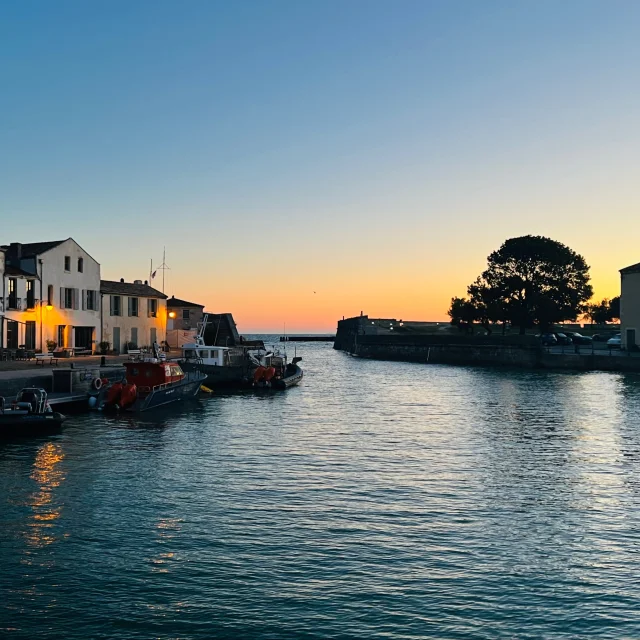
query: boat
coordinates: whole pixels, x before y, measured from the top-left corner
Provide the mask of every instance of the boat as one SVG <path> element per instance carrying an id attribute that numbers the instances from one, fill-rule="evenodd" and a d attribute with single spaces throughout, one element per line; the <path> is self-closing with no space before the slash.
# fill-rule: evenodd
<path id="1" fill-rule="evenodd" d="M 123 363 L 126 371 L 124 380 L 115 382 L 103 389 L 99 406 L 103 411 L 114 411 L 141 412 L 196 396 L 207 375 L 196 369 L 185 373 L 178 362 L 162 360 L 158 351 L 154 346 L 154 355 L 142 358 L 138 361 Z"/>
<path id="2" fill-rule="evenodd" d="M 296 385 L 303 379 L 303 371 L 298 364 L 302 359 L 301 357 L 294 357 L 291 363 L 286 363 L 286 355 L 280 355 L 276 353 L 270 355 L 268 363 L 263 364 L 257 367 L 254 373 L 253 380 L 253 386 L 258 389 L 266 389 L 283 390 Z"/>
<path id="3" fill-rule="evenodd" d="M 38 436 L 54 434 L 59 432 L 66 417 L 61 413 L 53 412 L 49 404 L 47 394 L 44 389 L 33 387 L 27 387 L 20 391 L 10 407 L 6 406 L 5 398 L 0 397 L 0 439 Z"/>
<path id="4" fill-rule="evenodd" d="M 182 344 L 182 356 L 179 361 L 184 371 L 200 370 L 206 374 L 205 385 L 213 389 L 226 388 L 243 388 L 251 386 L 255 369 L 259 366 L 260 347 L 255 345 L 247 346 L 242 345 L 231 347 L 206 345 L 204 337 L 209 315 L 205 314 L 194 343 Z"/>

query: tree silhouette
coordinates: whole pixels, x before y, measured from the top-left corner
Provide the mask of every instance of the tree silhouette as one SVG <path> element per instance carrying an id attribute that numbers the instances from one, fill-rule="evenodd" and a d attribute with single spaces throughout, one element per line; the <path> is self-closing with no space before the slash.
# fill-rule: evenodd
<path id="1" fill-rule="evenodd" d="M 468 289 L 471 300 L 477 306 L 480 301 L 487 310 L 486 314 L 492 321 L 507 320 L 520 328 L 520 333 L 524 334 L 526 329 L 536 324 L 545 329 L 558 322 L 576 319 L 585 309 L 585 303 L 591 298 L 592 290 L 589 280 L 589 268 L 584 258 L 563 244 L 545 237 L 529 235 L 506 240 L 500 248 L 489 255 L 487 268 Z"/>

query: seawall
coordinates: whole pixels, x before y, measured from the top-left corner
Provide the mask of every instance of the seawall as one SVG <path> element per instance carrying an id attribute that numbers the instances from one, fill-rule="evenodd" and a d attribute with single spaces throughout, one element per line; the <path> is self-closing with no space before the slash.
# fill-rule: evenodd
<path id="1" fill-rule="evenodd" d="M 594 370 L 628 372 L 640 372 L 640 358 L 620 353 L 612 354 L 592 352 L 585 349 L 577 353 L 554 353 L 542 347 L 538 339 L 530 335 L 492 335 L 488 336 L 445 333 L 414 333 L 408 330 L 398 321 L 384 320 L 384 327 L 379 320 L 371 320 L 366 315 L 339 321 L 334 348 L 365 358 L 441 364 L 473 366 L 507 366 L 514 367 L 587 371 Z"/>

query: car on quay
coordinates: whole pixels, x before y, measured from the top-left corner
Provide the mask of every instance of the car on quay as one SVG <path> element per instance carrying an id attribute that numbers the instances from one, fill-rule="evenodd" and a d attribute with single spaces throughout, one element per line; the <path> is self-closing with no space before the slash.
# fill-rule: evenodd
<path id="1" fill-rule="evenodd" d="M 567 334 L 559 332 L 557 332 L 553 335 L 555 335 L 557 340 L 557 344 L 562 345 L 569 345 L 573 344 L 571 339 Z"/>
<path id="2" fill-rule="evenodd" d="M 558 343 L 558 341 L 555 334 L 551 333 L 545 333 L 536 335 L 540 340 L 542 346 L 556 346 Z"/>
<path id="3" fill-rule="evenodd" d="M 592 345 L 593 339 L 589 336 L 585 336 L 579 333 L 575 332 L 568 332 L 567 335 L 570 339 L 573 344 L 580 345 Z"/>
<path id="4" fill-rule="evenodd" d="M 620 349 L 621 347 L 621 335 L 622 334 L 618 333 L 608 340 L 606 344 L 608 348 L 613 349 Z"/>

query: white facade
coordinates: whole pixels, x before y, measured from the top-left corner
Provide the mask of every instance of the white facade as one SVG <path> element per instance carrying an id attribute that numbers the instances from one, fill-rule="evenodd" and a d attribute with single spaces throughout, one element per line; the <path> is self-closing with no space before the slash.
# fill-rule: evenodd
<path id="1" fill-rule="evenodd" d="M 48 340 L 60 347 L 95 350 L 96 341 L 99 337 L 100 319 L 100 264 L 70 238 L 59 242 L 21 244 L 15 243 L 5 247 L 6 257 L 4 280 L 5 324 L 3 345 L 14 348 L 16 324 L 11 325 L 10 321 L 17 323 L 18 343 L 32 349 L 29 338 L 35 342 L 34 349 L 49 351 Z"/>
<path id="2" fill-rule="evenodd" d="M 139 280 L 131 283 L 108 281 L 102 281 L 101 287 L 102 307 L 102 341 L 110 343 L 110 348 L 122 353 L 126 352 L 128 344 L 133 344 L 132 348 L 149 347 L 155 342 L 160 343 L 166 339 L 167 308 L 165 295 Z"/>
<path id="3" fill-rule="evenodd" d="M 636 264 L 621 270 L 621 276 L 620 321 L 622 349 L 634 349 L 640 341 L 640 264 Z"/>

